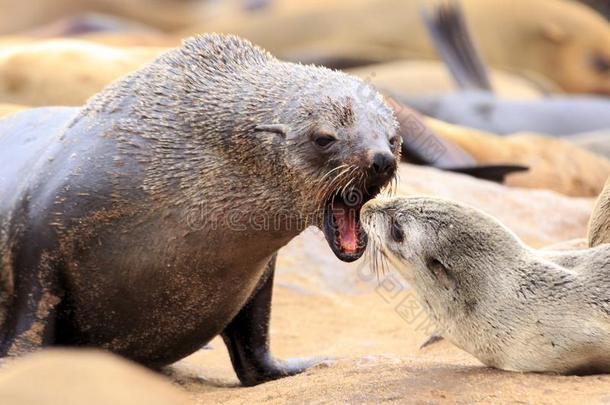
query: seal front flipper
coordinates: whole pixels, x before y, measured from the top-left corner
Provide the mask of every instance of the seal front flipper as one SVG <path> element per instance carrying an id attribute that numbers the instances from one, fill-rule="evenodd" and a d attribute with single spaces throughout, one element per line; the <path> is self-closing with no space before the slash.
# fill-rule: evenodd
<path id="1" fill-rule="evenodd" d="M 433 345 L 445 339 L 443 338 L 445 337 L 440 336 L 437 332 L 429 337 L 428 338 L 420 347 L 419 349 L 421 350 L 428 347 Z"/>
<path id="2" fill-rule="evenodd" d="M 56 308 L 60 301 L 58 296 L 44 289 L 32 291 L 32 296 L 27 296 L 21 299 L 15 307 L 9 308 L 9 313 L 14 316 L 8 319 L 5 325 L 3 325 L 6 329 L 2 331 L 0 341 L 0 357 L 22 355 L 40 348 L 53 345 L 55 341 Z"/>
<path id="3" fill-rule="evenodd" d="M 274 273 L 277 254 L 275 254 L 268 263 L 267 268 L 259 286 L 248 302 L 224 330 L 222 336 L 229 352 L 234 369 L 239 379 L 244 386 L 252 386 L 265 382 L 297 374 L 318 363 L 320 359 L 293 359 L 286 361 L 277 360 L 272 357 L 269 347 L 269 326 Z"/>

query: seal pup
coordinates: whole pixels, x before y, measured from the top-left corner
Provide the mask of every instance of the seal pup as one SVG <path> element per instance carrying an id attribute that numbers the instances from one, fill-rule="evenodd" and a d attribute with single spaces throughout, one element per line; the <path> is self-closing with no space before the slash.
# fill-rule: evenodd
<path id="1" fill-rule="evenodd" d="M 279 362 L 270 355 L 268 330 L 276 252 L 310 224 L 322 229 L 333 252 L 340 260 L 354 261 L 363 254 L 367 241 L 358 217 L 361 206 L 392 181 L 401 147 L 394 115 L 379 94 L 357 78 L 323 68 L 281 62 L 253 44 L 233 36 L 207 35 L 185 40 L 182 47 L 170 51 L 96 95 L 82 108 L 41 108 L 14 114 L 0 122 L 0 264 L 0 355 L 16 355 L 47 345 L 101 347 L 157 369 L 195 352 L 217 335 L 223 335 L 236 373 L 243 385 L 251 385 L 301 372 L 314 361 Z"/>
<path id="2" fill-rule="evenodd" d="M 415 289 L 422 306 L 439 328 L 441 335 L 489 366 L 514 371 L 586 374 L 596 372 L 610 372 L 610 245 L 606 244 L 591 249 L 570 251 L 545 251 L 528 248 L 509 230 L 493 217 L 473 208 L 447 200 L 425 197 L 377 199 L 364 205 L 361 215 L 364 227 L 371 240 L 369 248 L 375 259 L 380 256 L 392 263 Z"/>

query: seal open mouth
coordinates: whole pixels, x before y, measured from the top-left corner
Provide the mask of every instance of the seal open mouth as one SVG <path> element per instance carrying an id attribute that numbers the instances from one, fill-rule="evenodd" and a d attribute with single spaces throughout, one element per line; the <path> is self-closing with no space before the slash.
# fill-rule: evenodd
<path id="1" fill-rule="evenodd" d="M 327 242 L 336 256 L 341 260 L 347 262 L 351 262 L 356 260 L 361 257 L 366 248 L 368 240 L 367 236 L 361 226 L 360 217 L 360 212 L 363 205 L 374 197 L 381 191 L 377 186 L 363 191 L 354 189 L 349 190 L 345 193 L 337 193 L 332 196 L 326 204 L 324 212 L 324 225 L 323 229 Z"/>

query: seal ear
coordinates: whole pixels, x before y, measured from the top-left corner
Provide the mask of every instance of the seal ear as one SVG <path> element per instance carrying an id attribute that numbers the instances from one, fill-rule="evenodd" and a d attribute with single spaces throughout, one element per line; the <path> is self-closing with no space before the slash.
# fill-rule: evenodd
<path id="1" fill-rule="evenodd" d="M 544 22 L 540 28 L 540 33 L 543 38 L 555 44 L 560 45 L 564 43 L 568 40 L 569 36 L 565 29 L 559 25 L 555 23 L 547 21 L 548 22 Z"/>
<path id="2" fill-rule="evenodd" d="M 255 132 L 267 132 L 276 134 L 281 135 L 285 139 L 289 131 L 289 127 L 287 125 L 281 124 L 269 124 L 267 125 L 257 125 L 254 129 Z"/>
<path id="3" fill-rule="evenodd" d="M 427 266 L 437 280 L 444 288 L 448 290 L 452 290 L 456 288 L 457 284 L 455 279 L 448 269 L 443 263 L 436 259 L 429 259 L 427 262 Z"/>

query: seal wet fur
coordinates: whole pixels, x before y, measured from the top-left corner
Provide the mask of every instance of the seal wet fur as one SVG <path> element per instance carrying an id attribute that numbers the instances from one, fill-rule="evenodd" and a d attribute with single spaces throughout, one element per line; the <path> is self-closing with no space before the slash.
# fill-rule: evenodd
<path id="1" fill-rule="evenodd" d="M 197 350 L 219 334 L 225 339 L 235 371 L 243 384 L 251 385 L 304 371 L 313 361 L 279 362 L 269 352 L 268 330 L 276 252 L 310 224 L 323 228 L 332 250 L 343 261 L 357 260 L 365 249 L 366 239 L 359 222 L 359 207 L 390 182 L 395 174 L 400 145 L 395 118 L 380 96 L 358 79 L 323 68 L 284 63 L 246 41 L 232 36 L 206 35 L 186 40 L 181 48 L 167 52 L 152 63 L 104 89 L 83 108 L 42 108 L 11 115 L 0 123 L 0 161 L 6 164 L 0 178 L 0 250 L 3 314 L 0 344 L 1 355 L 17 355 L 45 345 L 98 346 L 155 368 L 170 364 Z"/>
<path id="2" fill-rule="evenodd" d="M 501 369 L 517 371 L 584 374 L 597 372 L 610 373 L 610 301 L 607 294 L 610 289 L 610 245 L 606 244 L 590 249 L 561 252 L 531 249 L 524 245 L 517 237 L 494 218 L 476 209 L 442 199 L 422 197 L 373 200 L 362 209 L 363 223 L 372 241 L 370 248 L 393 264 L 415 289 L 422 306 L 438 327 L 440 334 L 487 365 Z"/>

